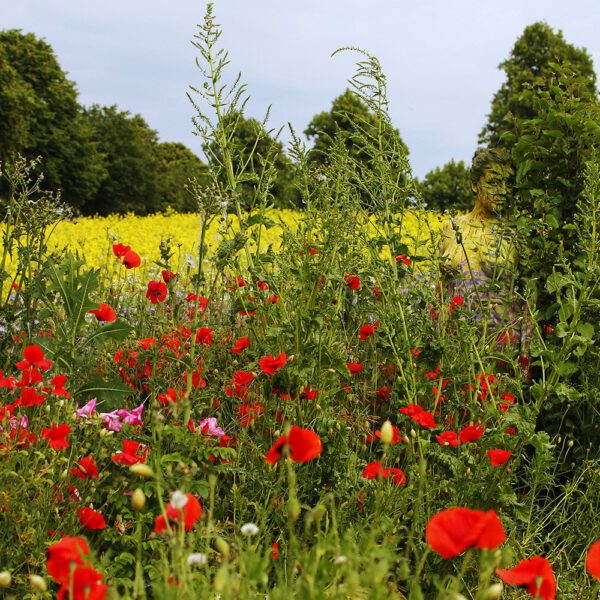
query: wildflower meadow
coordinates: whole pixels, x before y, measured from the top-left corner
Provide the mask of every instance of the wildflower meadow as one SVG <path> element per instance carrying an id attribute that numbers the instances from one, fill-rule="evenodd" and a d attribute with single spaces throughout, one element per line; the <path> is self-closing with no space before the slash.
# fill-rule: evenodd
<path id="1" fill-rule="evenodd" d="M 298 169 L 302 207 L 294 211 L 272 208 L 273 164 L 265 160 L 249 174 L 230 143 L 232 120 L 244 108 L 247 92 L 220 43 L 220 29 L 210 6 L 193 42 L 201 69 L 190 96 L 197 111 L 196 130 L 214 154 L 209 186 L 188 185 L 198 212 L 75 218 L 58 196 L 46 191 L 35 164 L 23 159 L 1 167 L 9 192 L 3 209 L 0 290 L 0 598 L 117 599 L 394 599 L 403 600 L 594 599 L 600 592 L 600 438 L 598 433 L 600 274 L 600 158 L 581 151 L 580 190 L 562 217 L 526 179 L 554 151 L 523 143 L 515 149 L 515 194 L 535 200 L 539 215 L 516 202 L 507 223 L 521 266 L 509 286 L 529 327 L 525 344 L 483 301 L 476 281 L 459 293 L 443 284 L 442 225 L 457 215 L 426 211 L 402 144 L 381 136 L 389 126 L 385 77 L 376 58 L 356 49 L 357 67 L 348 84 L 369 108 L 378 128 L 356 127 L 370 168 L 358 162 L 343 143 L 334 140 L 326 164 L 310 164 L 304 144 L 292 130 L 291 154 Z M 252 211 L 245 211 L 240 199 L 252 182 Z M 564 220 L 566 235 L 553 245 Z M 561 143 L 557 133 L 541 140 Z"/>

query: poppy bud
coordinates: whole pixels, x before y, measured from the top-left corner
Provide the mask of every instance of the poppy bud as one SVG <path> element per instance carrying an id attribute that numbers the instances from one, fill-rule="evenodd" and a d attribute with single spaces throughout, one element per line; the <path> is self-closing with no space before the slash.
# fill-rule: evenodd
<path id="1" fill-rule="evenodd" d="M 45 579 L 38 575 L 30 575 L 30 582 L 33 589 L 38 592 L 47 592 L 47 585 Z"/>
<path id="2" fill-rule="evenodd" d="M 223 538 L 219 537 L 217 537 L 215 541 L 215 545 L 217 549 L 223 556 L 224 557 L 228 557 L 229 555 L 230 550 L 229 545 Z"/>
<path id="3" fill-rule="evenodd" d="M 416 440 L 417 434 L 415 430 L 411 428 L 410 433 L 411 437 Z"/>
<path id="4" fill-rule="evenodd" d="M 574 446 L 574 442 L 573 440 L 569 440 L 568 444 L 567 444 L 569 448 L 572 448 Z"/>
<path id="5" fill-rule="evenodd" d="M 398 576 L 400 580 L 405 581 L 409 578 L 410 574 L 410 567 L 408 561 L 405 559 L 400 562 L 398 570 Z"/>
<path id="6" fill-rule="evenodd" d="M 386 420 L 383 424 L 381 428 L 381 435 L 380 440 L 385 444 L 389 444 L 392 442 L 394 434 L 392 425 L 390 421 Z"/>
<path id="7" fill-rule="evenodd" d="M 214 579 L 213 586 L 216 592 L 220 594 L 222 592 L 227 588 L 227 584 L 229 579 L 229 576 L 227 564 L 223 564 L 216 574 Z"/>
<path id="8" fill-rule="evenodd" d="M 11 574 L 7 571 L 3 571 L 1 572 L 0 573 L 0 587 L 9 587 L 11 584 Z"/>
<path id="9" fill-rule="evenodd" d="M 147 478 L 153 478 L 154 474 L 153 470 L 147 465 L 142 463 L 138 463 L 130 466 L 129 469 L 130 473 L 141 476 Z"/>
<path id="10" fill-rule="evenodd" d="M 131 505 L 135 511 L 140 512 L 145 507 L 146 501 L 146 497 L 143 491 L 138 487 L 133 493 L 131 497 Z"/>
<path id="11" fill-rule="evenodd" d="M 300 514 L 301 509 L 300 504 L 297 498 L 295 497 L 289 499 L 288 506 L 288 514 L 289 518 L 292 523 L 296 521 Z"/>
<path id="12" fill-rule="evenodd" d="M 471 476 L 472 472 L 469 466 L 466 471 L 467 476 Z"/>
<path id="13" fill-rule="evenodd" d="M 500 600 L 502 596 L 503 592 L 503 583 L 496 583 L 491 586 L 485 591 L 483 596 L 484 600 Z"/>

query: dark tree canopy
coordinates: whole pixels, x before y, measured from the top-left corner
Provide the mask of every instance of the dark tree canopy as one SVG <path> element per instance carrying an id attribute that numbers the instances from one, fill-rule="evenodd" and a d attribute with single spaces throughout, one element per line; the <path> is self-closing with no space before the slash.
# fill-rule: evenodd
<path id="1" fill-rule="evenodd" d="M 157 132 L 151 129 L 140 115 L 132 115 L 127 111 L 119 111 L 116 106 L 102 107 L 95 105 L 85 111 L 85 117 L 92 133 L 92 138 L 101 154 L 106 175 L 92 200 L 83 207 L 83 213 L 106 215 L 110 213 L 120 213 L 132 211 L 138 214 L 148 214 L 160 210 L 159 164 L 155 151 L 157 144 Z"/>
<path id="2" fill-rule="evenodd" d="M 75 84 L 69 80 L 59 64 L 50 45 L 30 33 L 25 35 L 18 30 L 0 31 L 0 161 L 12 161 L 18 152 L 29 159 L 41 155 L 46 187 L 50 189 L 62 189 L 64 199 L 75 207 L 80 207 L 92 197 L 104 174 L 95 146 L 90 141 L 90 132 L 82 118 Z"/>
<path id="3" fill-rule="evenodd" d="M 543 92 L 549 90 L 552 85 L 562 85 L 555 78 L 558 71 L 571 74 L 579 80 L 579 86 L 571 91 L 583 99 L 591 100 L 596 98 L 596 76 L 591 58 L 586 50 L 577 48 L 565 40 L 561 31 L 555 32 L 547 23 L 537 22 L 526 28 L 515 44 L 508 59 L 501 63 L 499 67 L 506 73 L 506 81 L 494 96 L 488 121 L 480 135 L 480 142 L 492 144 L 504 143 L 501 137 L 504 132 L 515 131 L 515 126 L 520 120 L 534 118 L 538 112 L 532 95 L 526 95 L 527 91 Z"/>
<path id="4" fill-rule="evenodd" d="M 159 175 L 159 204 L 163 209 L 168 207 L 178 212 L 197 212 L 197 201 L 187 188 L 188 182 L 195 178 L 199 183 L 207 182 L 207 165 L 182 143 L 164 142 L 156 145 L 155 150 Z"/>
<path id="5" fill-rule="evenodd" d="M 473 206 L 475 198 L 469 176 L 470 170 L 463 161 L 456 162 L 452 160 L 441 168 L 437 167 L 425 175 L 423 181 L 419 182 L 418 188 L 428 209 L 439 210 L 453 209 L 460 210 L 470 210 Z"/>
<path id="6" fill-rule="evenodd" d="M 284 151 L 283 145 L 270 134 L 259 121 L 253 118 L 246 118 L 239 111 L 229 115 L 225 127 L 233 132 L 229 140 L 234 163 L 233 168 L 236 174 L 243 174 L 240 191 L 241 205 L 246 209 L 252 209 L 255 205 L 255 193 L 258 185 L 264 186 L 268 178 L 270 182 L 269 190 L 275 206 L 280 208 L 293 207 L 298 204 L 299 194 L 295 184 L 295 167 Z M 221 148 L 214 143 L 204 147 L 210 166 L 225 185 L 226 177 L 221 160 Z M 272 164 L 273 169 L 264 167 L 268 164 Z"/>
<path id="7" fill-rule="evenodd" d="M 377 127 L 377 118 L 368 108 L 355 93 L 348 89 L 343 94 L 334 99 L 331 110 L 327 112 L 322 112 L 314 116 L 304 132 L 309 139 L 315 141 L 309 153 L 309 161 L 315 164 L 325 164 L 329 158 L 336 137 L 342 139 L 351 158 L 368 167 L 371 155 L 366 151 L 361 139 L 362 135 L 372 136 Z M 398 144 L 408 152 L 400 137 L 399 131 L 391 127 L 387 127 L 383 137 Z"/>

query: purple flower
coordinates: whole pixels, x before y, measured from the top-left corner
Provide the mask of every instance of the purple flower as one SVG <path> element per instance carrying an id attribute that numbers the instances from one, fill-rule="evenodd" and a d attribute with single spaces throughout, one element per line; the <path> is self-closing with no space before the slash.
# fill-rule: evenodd
<path id="1" fill-rule="evenodd" d="M 95 412 L 96 405 L 97 399 L 93 398 L 83 406 L 75 411 L 77 416 L 81 418 L 88 418 L 92 416 Z"/>
<path id="2" fill-rule="evenodd" d="M 119 418 L 118 411 L 115 410 L 109 413 L 100 413 L 104 427 L 109 430 L 117 432 L 122 429 L 122 424 Z"/>
<path id="3" fill-rule="evenodd" d="M 115 411 L 119 417 L 124 421 L 122 422 L 132 425 L 139 425 L 143 426 L 142 415 L 144 404 L 142 403 L 136 408 L 131 411 L 124 409 L 120 409 Z"/>
<path id="4" fill-rule="evenodd" d="M 214 417 L 209 417 L 199 422 L 198 427 L 203 434 L 212 436 L 217 437 L 221 437 L 225 435 L 225 432 L 221 428 L 217 426 L 217 419 Z"/>

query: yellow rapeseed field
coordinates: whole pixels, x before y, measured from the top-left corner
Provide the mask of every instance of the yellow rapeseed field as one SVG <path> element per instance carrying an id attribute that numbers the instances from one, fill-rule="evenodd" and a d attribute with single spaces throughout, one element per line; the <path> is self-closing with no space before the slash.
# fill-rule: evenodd
<path id="1" fill-rule="evenodd" d="M 168 241 L 174 254 L 171 263 L 172 269 L 181 269 L 187 262 L 193 263 L 197 258 L 200 229 L 200 216 L 196 214 L 182 214 L 175 213 L 146 216 L 124 215 L 113 215 L 105 217 L 84 217 L 59 223 L 50 236 L 48 246 L 50 250 L 67 248 L 79 252 L 90 266 L 103 268 L 115 261 L 111 245 L 119 242 L 129 246 L 143 258 L 142 270 L 146 270 L 153 262 L 160 259 L 160 242 Z M 437 212 L 415 211 L 406 212 L 403 228 L 403 238 L 412 249 L 416 239 L 428 241 L 431 231 L 438 231 L 443 220 Z M 304 214 L 296 211 L 272 209 L 267 216 L 279 224 L 261 233 L 261 249 L 272 243 L 274 250 L 279 247 L 283 230 L 282 222 L 293 230 Z M 216 219 L 207 231 L 208 257 L 218 247 L 220 219 Z M 235 229 L 238 220 L 231 217 Z M 375 230 L 372 219 L 371 235 Z"/>

